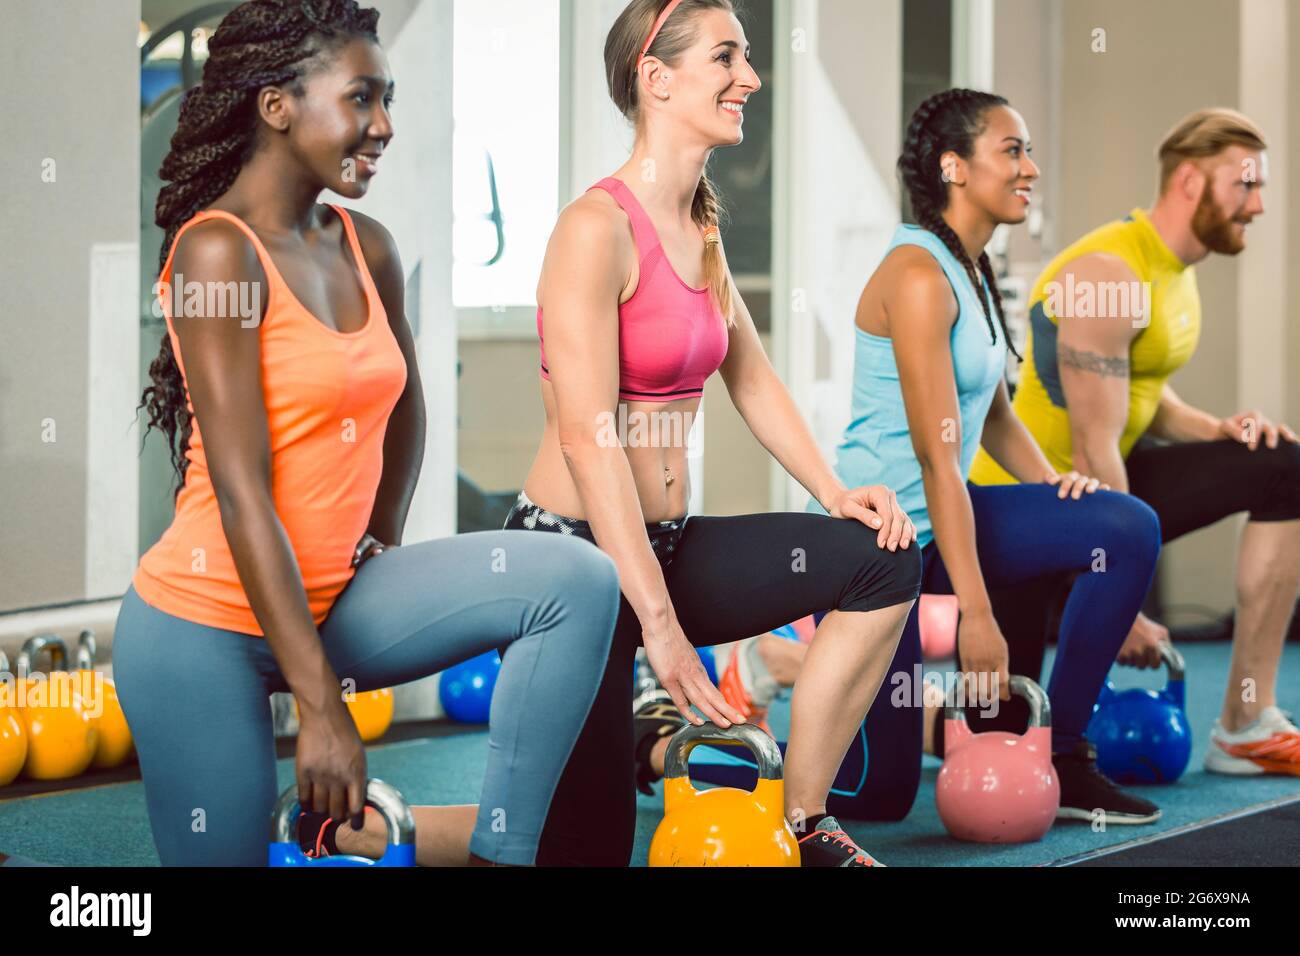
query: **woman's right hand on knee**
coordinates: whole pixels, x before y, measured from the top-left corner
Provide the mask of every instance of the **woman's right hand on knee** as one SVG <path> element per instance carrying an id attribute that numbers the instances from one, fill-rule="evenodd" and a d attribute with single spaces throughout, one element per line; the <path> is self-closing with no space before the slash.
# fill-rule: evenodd
<path id="1" fill-rule="evenodd" d="M 729 704 L 718 689 L 710 680 L 697 652 L 687 639 L 675 617 L 661 629 L 643 628 L 643 641 L 648 662 L 664 689 L 669 693 L 682 716 L 697 727 L 705 722 L 691 708 L 696 706 L 707 718 L 720 727 L 745 723 L 745 716 Z"/>
<path id="2" fill-rule="evenodd" d="M 354 830 L 363 825 L 367 779 L 366 753 L 358 731 L 348 709 L 340 697 L 335 703 L 317 712 L 301 709 L 296 755 L 296 776 L 300 803 L 303 809 L 328 814 L 336 820 L 352 819 Z"/>

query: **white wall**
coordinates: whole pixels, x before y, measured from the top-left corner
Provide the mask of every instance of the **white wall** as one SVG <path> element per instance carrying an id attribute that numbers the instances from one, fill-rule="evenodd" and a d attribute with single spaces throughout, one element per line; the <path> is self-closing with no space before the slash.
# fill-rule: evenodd
<path id="1" fill-rule="evenodd" d="M 1300 14 L 1289 8 L 1288 0 L 1242 0 L 1240 8 L 1240 108 L 1264 130 L 1273 164 L 1263 194 L 1266 213 L 1250 226 L 1249 251 L 1240 257 L 1237 302 L 1237 410 L 1257 408 L 1276 420 L 1282 420 L 1288 410 L 1288 340 L 1296 335 L 1289 320 L 1294 318 L 1294 308 L 1289 308 L 1288 283 L 1292 272 L 1288 236 L 1292 212 L 1291 195 L 1300 195 L 1291 185 L 1284 163 L 1300 130 L 1292 130 L 1300 104 L 1292 87 L 1278 79 L 1287 76 L 1289 49 L 1288 20 Z"/>
<path id="2" fill-rule="evenodd" d="M 6 3 L 0 38 L 0 85 L 5 91 L 7 181 L 0 244 L 0 313 L 4 345 L 0 353 L 0 611 L 114 595 L 123 591 L 135 563 L 136 517 L 134 408 L 137 401 L 138 321 L 136 317 L 138 216 L 138 2 Z"/>
<path id="3" fill-rule="evenodd" d="M 897 187 L 891 171 L 900 145 L 902 14 L 900 0 L 794 0 L 778 5 L 777 70 L 782 79 L 777 116 L 775 172 L 773 353 L 776 365 L 811 424 L 818 444 L 830 459 L 848 421 L 854 349 L 854 314 L 865 281 L 877 265 L 899 220 Z M 774 463 L 772 508 L 803 510 L 809 494 Z"/>

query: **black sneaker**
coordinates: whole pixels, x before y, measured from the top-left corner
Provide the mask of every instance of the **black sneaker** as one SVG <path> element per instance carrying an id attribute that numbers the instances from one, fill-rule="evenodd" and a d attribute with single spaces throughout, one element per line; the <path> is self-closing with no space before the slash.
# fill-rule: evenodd
<path id="1" fill-rule="evenodd" d="M 1155 804 L 1120 789 L 1097 769 L 1095 748 L 1088 740 L 1081 740 L 1071 752 L 1053 754 L 1052 760 L 1060 782 L 1061 802 L 1056 818 L 1091 822 L 1104 812 L 1104 824 L 1135 825 L 1153 823 L 1161 817 L 1161 811 Z"/>
<path id="2" fill-rule="evenodd" d="M 654 795 L 653 783 L 662 778 L 651 766 L 650 754 L 658 740 L 671 735 L 687 723 L 670 696 L 663 688 L 651 687 L 633 702 L 634 725 L 635 785 L 645 795 Z"/>
<path id="3" fill-rule="evenodd" d="M 880 867 L 884 866 L 859 847 L 841 827 L 835 817 L 827 815 L 819 822 L 815 830 L 799 840 L 801 867 Z"/>

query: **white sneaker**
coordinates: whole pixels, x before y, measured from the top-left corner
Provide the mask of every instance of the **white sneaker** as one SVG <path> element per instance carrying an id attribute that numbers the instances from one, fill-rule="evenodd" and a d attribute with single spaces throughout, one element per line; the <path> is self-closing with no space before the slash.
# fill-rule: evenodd
<path id="1" fill-rule="evenodd" d="M 1234 775 L 1251 775 L 1274 774 L 1300 776 L 1300 731 L 1277 706 L 1272 705 L 1263 709 L 1256 721 L 1233 733 L 1226 732 L 1217 719 L 1210 734 L 1210 742 L 1204 765 L 1207 772 Z"/>

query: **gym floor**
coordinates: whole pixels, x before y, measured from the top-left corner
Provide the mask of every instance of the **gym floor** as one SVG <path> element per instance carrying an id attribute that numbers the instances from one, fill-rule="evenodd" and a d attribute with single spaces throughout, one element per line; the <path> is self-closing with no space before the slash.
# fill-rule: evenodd
<path id="1" fill-rule="evenodd" d="M 948 838 L 935 811 L 933 791 L 940 761 L 926 757 L 921 788 L 910 816 L 900 823 L 881 824 L 841 821 L 862 846 L 890 866 L 1194 865 L 1243 866 L 1300 864 L 1300 777 L 1231 778 L 1207 774 L 1201 769 L 1209 730 L 1219 710 L 1231 647 L 1228 643 L 1180 643 L 1187 665 L 1188 715 L 1195 739 L 1188 771 L 1176 785 L 1144 788 L 1144 793 L 1165 811 L 1157 824 L 1139 827 L 1113 826 L 1101 833 L 1082 823 L 1059 822 L 1041 842 L 1010 847 L 962 843 Z M 75 788 L 35 793 L 20 785 L 0 790 L 0 851 L 59 866 L 158 866 L 151 839 L 142 784 L 131 769 L 121 772 L 80 778 Z M 406 740 L 400 727 L 390 731 L 387 741 L 369 747 L 369 774 L 396 785 L 412 804 L 474 803 L 486 763 L 486 730 L 438 723 L 427 736 Z M 645 866 L 651 837 L 662 816 L 662 796 L 638 796 L 638 824 L 633 866 Z M 1279 677 L 1282 709 L 1300 712 L 1300 655 L 1288 646 Z M 1164 673 L 1117 668 L 1111 676 L 1119 687 L 1162 685 Z M 788 726 L 788 699 L 775 703 L 769 721 L 780 738 Z M 280 788 L 293 783 L 292 749 L 281 746 Z M 926 670 L 944 670 L 944 662 L 929 662 Z M 701 747 L 692 762 L 709 753 Z"/>

